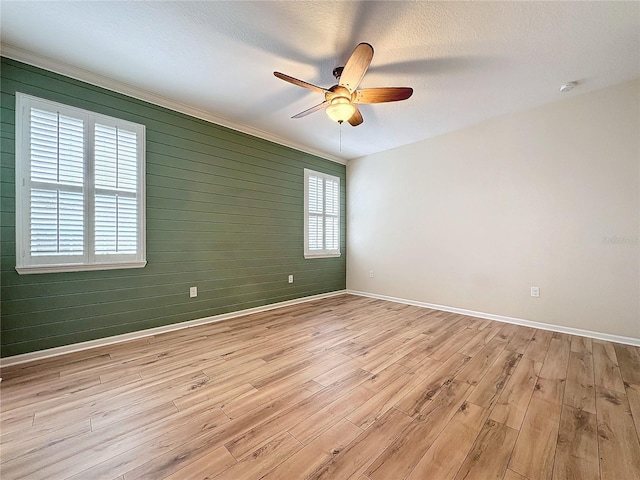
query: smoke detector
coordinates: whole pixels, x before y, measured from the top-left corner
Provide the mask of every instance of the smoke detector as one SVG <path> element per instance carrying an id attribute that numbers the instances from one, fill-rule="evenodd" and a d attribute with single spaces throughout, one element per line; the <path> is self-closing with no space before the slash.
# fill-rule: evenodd
<path id="1" fill-rule="evenodd" d="M 577 82 L 573 81 L 562 85 L 559 90 L 564 93 L 565 92 L 567 92 L 573 89 L 577 86 Z"/>

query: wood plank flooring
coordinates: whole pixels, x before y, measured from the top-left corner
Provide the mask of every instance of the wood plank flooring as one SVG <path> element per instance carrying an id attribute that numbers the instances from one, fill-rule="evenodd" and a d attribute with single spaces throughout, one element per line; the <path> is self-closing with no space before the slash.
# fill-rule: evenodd
<path id="1" fill-rule="evenodd" d="M 343 479 L 366 480 L 492 480 L 640 480 L 640 348 L 627 346 L 350 295 L 340 296 L 2 369 L 0 388 L 0 477 L 4 480 L 44 479 L 103 480 L 252 480 Z"/>

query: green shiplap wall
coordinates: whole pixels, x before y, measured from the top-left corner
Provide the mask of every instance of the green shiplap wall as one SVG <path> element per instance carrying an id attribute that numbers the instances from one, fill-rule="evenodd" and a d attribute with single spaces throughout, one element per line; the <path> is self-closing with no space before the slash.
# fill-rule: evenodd
<path id="1" fill-rule="evenodd" d="M 34 67 L 2 57 L 0 76 L 1 136 L 0 150 L 1 246 L 1 344 L 0 355 L 4 357 L 166 325 L 346 288 L 345 166 L 327 160 Z M 26 275 L 18 275 L 15 270 L 15 95 L 17 91 L 146 125 L 147 266 L 141 269 Z M 303 172 L 304 167 L 341 177 L 341 258 L 304 260 L 303 256 Z M 189 286 L 198 286 L 198 298 L 188 298 Z M 288 284 L 287 275 L 295 274 L 295 284 Z"/>

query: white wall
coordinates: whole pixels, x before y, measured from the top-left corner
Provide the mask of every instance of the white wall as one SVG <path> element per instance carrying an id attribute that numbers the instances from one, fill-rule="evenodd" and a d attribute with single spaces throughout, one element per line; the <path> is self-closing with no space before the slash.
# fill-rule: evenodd
<path id="1" fill-rule="evenodd" d="M 539 108 L 494 119 L 472 127 L 396 149 L 350 161 L 347 167 L 347 208 L 348 236 L 347 289 L 640 339 L 640 79 L 609 88 L 567 98 Z M 540 298 L 530 298 L 530 286 L 540 286 Z"/>

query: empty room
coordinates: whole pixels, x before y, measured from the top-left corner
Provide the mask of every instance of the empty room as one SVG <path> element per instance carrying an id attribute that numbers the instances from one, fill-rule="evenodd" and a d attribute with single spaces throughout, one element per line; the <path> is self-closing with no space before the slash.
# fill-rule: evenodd
<path id="1" fill-rule="evenodd" d="M 0 479 L 8 480 L 640 480 L 640 2 L 274 1 L 1 1 L 0 8 Z"/>

